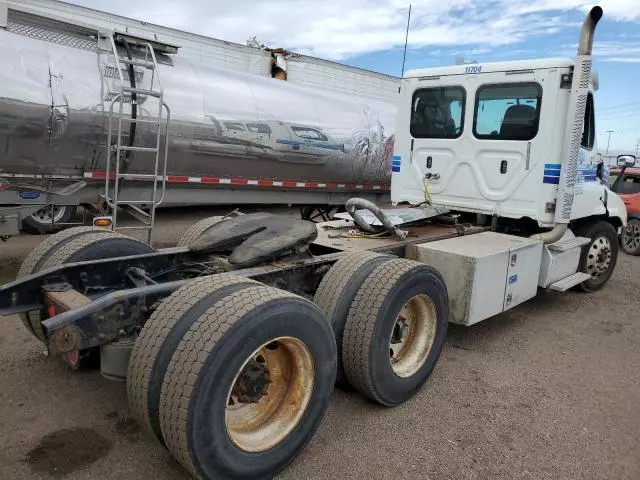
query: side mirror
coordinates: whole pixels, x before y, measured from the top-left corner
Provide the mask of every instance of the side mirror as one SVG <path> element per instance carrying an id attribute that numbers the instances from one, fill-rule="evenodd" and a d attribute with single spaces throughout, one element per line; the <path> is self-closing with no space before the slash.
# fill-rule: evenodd
<path id="1" fill-rule="evenodd" d="M 635 165 L 636 161 L 636 157 L 633 155 L 619 155 L 617 158 L 617 166 L 620 167 L 632 167 Z"/>

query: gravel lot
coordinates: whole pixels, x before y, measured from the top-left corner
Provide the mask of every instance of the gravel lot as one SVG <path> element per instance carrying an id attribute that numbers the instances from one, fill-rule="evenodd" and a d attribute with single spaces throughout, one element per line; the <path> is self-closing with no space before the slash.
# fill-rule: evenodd
<path id="1" fill-rule="evenodd" d="M 621 254 L 616 272 L 606 287 L 594 295 L 545 293 L 505 314 L 472 327 L 451 326 L 443 355 L 426 387 L 409 402 L 393 409 L 379 408 L 356 395 L 336 390 L 323 424 L 305 452 L 280 477 L 284 479 L 352 478 L 357 479 L 598 479 L 640 479 L 640 315 L 640 258 Z M 72 372 L 60 362 L 45 357 L 42 346 L 25 331 L 17 317 L 3 317 L 0 333 L 0 479 L 184 479 L 189 478 L 160 445 L 129 418 L 124 385 L 102 379 L 97 371 Z M 154 237 L 157 246 L 173 245 L 182 231 L 202 217 L 218 213 L 211 210 L 162 210 Z M 23 258 L 44 237 L 22 236 L 0 244 L 0 284 L 13 280 Z"/>

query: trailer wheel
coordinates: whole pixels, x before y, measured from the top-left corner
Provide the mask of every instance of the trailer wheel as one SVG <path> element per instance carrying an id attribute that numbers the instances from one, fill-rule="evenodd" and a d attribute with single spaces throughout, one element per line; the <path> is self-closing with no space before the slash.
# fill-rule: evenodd
<path id="1" fill-rule="evenodd" d="M 427 380 L 438 360 L 446 335 L 449 311 L 446 286 L 440 274 L 432 267 L 413 261 L 401 259 L 394 259 L 380 265 L 369 275 L 360 288 L 351 306 L 345 325 L 343 344 L 343 364 L 348 382 L 366 397 L 385 406 L 393 406 L 408 400 Z"/>
<path id="2" fill-rule="evenodd" d="M 591 242 L 582 248 L 581 256 L 579 266 L 580 271 L 590 274 L 591 278 L 581 283 L 578 287 L 581 290 L 588 293 L 595 292 L 604 286 L 611 276 L 617 262 L 618 252 L 619 246 L 617 233 L 614 227 L 608 222 L 602 220 L 599 220 L 582 225 L 575 230 L 575 234 L 579 236 L 590 238 Z"/>
<path id="3" fill-rule="evenodd" d="M 640 255 L 640 219 L 629 219 L 621 235 L 621 245 L 624 252 L 630 255 L 636 256 Z"/>
<path id="4" fill-rule="evenodd" d="M 43 207 L 33 214 L 25 218 L 22 222 L 22 228 L 27 232 L 37 234 L 52 233 L 65 227 L 61 224 L 70 223 L 76 213 L 76 206 L 54 205 L 48 205 Z"/>
<path id="5" fill-rule="evenodd" d="M 371 252 L 355 252 L 344 257 L 334 264 L 322 280 L 314 296 L 314 301 L 326 315 L 333 327 L 337 348 L 337 383 L 344 388 L 349 386 L 342 363 L 342 349 L 344 326 L 352 303 L 358 291 L 369 274 L 382 263 L 389 261 L 392 257 Z"/>
<path id="6" fill-rule="evenodd" d="M 260 283 L 249 279 L 227 274 L 219 274 L 200 278 L 186 284 L 164 300 L 151 316 L 142 329 L 131 354 L 127 378 L 127 388 L 130 410 L 139 423 L 153 432 L 160 442 L 164 444 L 159 419 L 159 407 L 163 380 L 173 353 L 185 334 L 197 319 L 212 305 L 229 294 Z"/>
<path id="7" fill-rule="evenodd" d="M 182 339 L 173 355 L 163 382 L 160 409 L 160 418 L 162 433 L 169 451 L 191 473 L 198 478 L 271 478 L 288 465 L 311 439 L 328 406 L 335 379 L 336 367 L 336 348 L 332 330 L 324 315 L 313 303 L 284 291 L 265 286 L 251 286 L 218 301 L 199 317 Z"/>
<path id="8" fill-rule="evenodd" d="M 226 217 L 220 216 L 212 216 L 204 219 L 191 226 L 188 230 L 184 232 L 182 236 L 181 236 L 177 245 L 179 247 L 187 247 L 196 239 L 213 225 L 221 221 Z"/>
<path id="9" fill-rule="evenodd" d="M 26 257 L 21 266 L 17 275 L 17 280 L 40 271 L 43 263 L 58 249 L 64 244 L 79 236 L 95 233 L 111 234 L 111 232 L 97 227 L 76 227 L 64 230 L 48 237 L 32 250 Z M 27 330 L 39 339 L 45 341 L 40 325 L 41 319 L 41 312 L 38 310 L 20 314 L 21 320 Z"/>

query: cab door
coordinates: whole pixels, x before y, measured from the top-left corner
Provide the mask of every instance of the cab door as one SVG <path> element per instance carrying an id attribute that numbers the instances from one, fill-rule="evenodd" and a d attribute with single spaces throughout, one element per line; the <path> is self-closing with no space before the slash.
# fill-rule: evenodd
<path id="1" fill-rule="evenodd" d="M 425 195 L 430 196 L 433 202 L 462 210 L 482 211 L 499 214 L 526 215 L 535 212 L 535 206 L 512 200 L 514 195 L 532 167 L 532 154 L 536 151 L 543 88 L 536 80 L 534 72 L 518 75 L 518 81 L 512 81 L 503 71 L 482 74 L 442 77 L 433 82 L 441 85 L 429 85 L 414 91 L 411 131 L 413 142 L 412 160 L 425 174 Z"/>

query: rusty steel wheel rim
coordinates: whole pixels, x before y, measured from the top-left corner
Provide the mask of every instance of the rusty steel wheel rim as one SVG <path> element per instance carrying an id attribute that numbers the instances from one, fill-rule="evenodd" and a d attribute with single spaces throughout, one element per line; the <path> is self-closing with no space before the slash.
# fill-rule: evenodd
<path id="1" fill-rule="evenodd" d="M 291 337 L 279 337 L 265 343 L 248 357 L 237 373 L 227 396 L 225 419 L 227 433 L 236 446 L 247 452 L 261 452 L 272 448 L 284 440 L 300 421 L 309 403 L 314 388 L 315 372 L 313 358 L 307 346 L 301 340 Z"/>
<path id="2" fill-rule="evenodd" d="M 437 325 L 437 309 L 432 300 L 427 295 L 421 294 L 410 299 L 404 306 L 398 315 L 389 342 L 389 359 L 394 373 L 400 377 L 407 378 L 417 373 L 424 364 L 430 353 L 434 343 Z"/>

